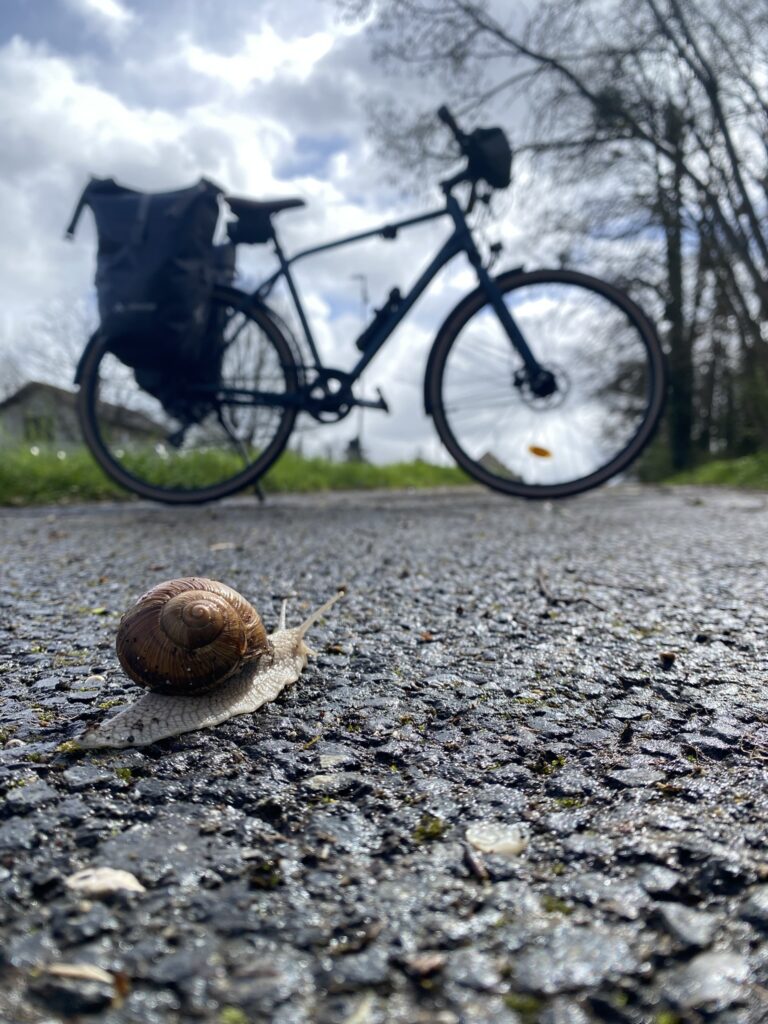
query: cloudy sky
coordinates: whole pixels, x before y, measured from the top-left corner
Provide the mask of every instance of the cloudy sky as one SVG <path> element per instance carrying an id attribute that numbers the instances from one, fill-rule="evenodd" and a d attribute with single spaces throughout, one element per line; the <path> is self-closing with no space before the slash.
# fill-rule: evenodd
<path id="1" fill-rule="evenodd" d="M 95 237 L 90 216 L 84 216 L 74 245 L 62 237 L 77 196 L 89 175 L 114 177 L 132 187 L 162 190 L 187 186 L 204 174 L 229 192 L 260 198 L 294 195 L 306 199 L 307 209 L 280 214 L 279 224 L 288 252 L 423 210 L 429 193 L 413 194 L 388 182 L 367 132 L 365 105 L 377 96 L 403 96 L 416 89 L 422 107 L 430 84 L 409 85 L 370 63 L 365 27 L 341 22 L 332 0 L 3 0 L 0 10 L 0 244 L 0 343 L 24 371 L 27 352 L 55 345 L 61 351 L 59 383 L 66 384 L 72 356 L 82 347 L 88 309 L 92 308 Z M 326 362 L 348 368 L 356 353 L 352 341 L 362 322 L 361 271 L 373 305 L 380 305 L 393 285 L 405 289 L 444 238 L 448 227 L 433 225 L 416 229 L 394 243 L 372 242 L 300 264 L 297 274 Z M 364 447 L 380 462 L 420 454 L 436 458 L 439 447 L 430 423 L 421 415 L 421 381 L 430 340 L 440 322 L 474 279 L 458 260 L 439 279 L 369 369 L 363 381 L 365 395 L 382 386 L 393 414 L 366 413 L 362 426 Z M 340 449 L 361 423 L 355 413 L 342 425 L 307 434 L 309 445 Z M 239 266 L 248 280 L 269 268 L 267 249 L 240 249 Z"/>

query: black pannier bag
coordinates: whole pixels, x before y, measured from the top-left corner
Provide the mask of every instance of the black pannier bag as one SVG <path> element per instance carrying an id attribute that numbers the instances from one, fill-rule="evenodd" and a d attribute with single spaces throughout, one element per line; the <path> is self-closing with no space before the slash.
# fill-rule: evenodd
<path id="1" fill-rule="evenodd" d="M 217 247 L 212 242 L 219 214 L 220 187 L 204 179 L 193 187 L 165 193 L 143 193 L 117 184 L 113 179 L 93 179 L 84 190 L 67 233 L 72 238 L 83 207 L 88 205 L 94 214 L 98 238 L 96 285 L 101 330 L 107 337 L 110 350 L 125 364 L 141 371 L 183 371 L 200 360 L 207 345 L 211 294 L 217 275 Z"/>
<path id="2" fill-rule="evenodd" d="M 206 325 L 201 348 L 195 360 L 165 367 L 138 367 L 134 369 L 134 377 L 141 388 L 160 400 L 166 411 L 180 421 L 187 423 L 201 421 L 210 410 L 210 403 L 187 396 L 201 385 L 210 387 L 220 381 L 225 348 L 225 331 L 227 320 L 227 308 L 219 303 L 208 306 Z M 213 247 L 212 262 L 215 284 L 231 285 L 236 277 L 235 254 L 235 245 L 224 243 Z"/>

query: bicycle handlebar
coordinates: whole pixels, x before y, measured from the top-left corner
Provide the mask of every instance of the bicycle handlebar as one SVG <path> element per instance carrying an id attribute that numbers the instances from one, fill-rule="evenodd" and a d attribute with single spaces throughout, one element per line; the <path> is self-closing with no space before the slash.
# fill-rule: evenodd
<path id="1" fill-rule="evenodd" d="M 477 183 L 483 179 L 491 188 L 506 188 L 510 183 L 512 153 L 507 137 L 500 127 L 477 128 L 468 134 L 463 132 L 447 107 L 443 104 L 437 111 L 438 119 L 449 128 L 467 161 L 466 166 L 452 177 L 440 183 L 444 192 L 448 193 L 456 186 L 464 182 L 472 182 L 472 188 L 466 212 L 471 210 L 477 198 Z"/>
<path id="2" fill-rule="evenodd" d="M 438 119 L 449 128 L 460 147 L 463 154 L 468 157 L 467 144 L 468 140 L 466 135 L 459 127 L 447 106 L 441 105 L 437 112 Z M 468 168 L 465 168 L 452 177 L 441 183 L 443 189 L 447 194 L 457 185 L 472 179 L 468 172 Z M 474 185 L 464 213 L 468 214 L 474 205 L 475 195 Z"/>
<path id="3" fill-rule="evenodd" d="M 450 129 L 457 141 L 464 150 L 466 136 L 458 126 L 447 106 L 443 105 L 437 111 L 438 118 Z"/>

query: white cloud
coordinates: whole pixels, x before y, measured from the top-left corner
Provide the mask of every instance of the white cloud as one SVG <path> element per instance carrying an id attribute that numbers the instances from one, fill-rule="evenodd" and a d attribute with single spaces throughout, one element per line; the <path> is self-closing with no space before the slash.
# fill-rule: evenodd
<path id="1" fill-rule="evenodd" d="M 277 77 L 289 77 L 303 83 L 310 77 L 315 66 L 333 48 L 334 38 L 330 32 L 317 32 L 310 35 L 287 39 L 280 38 L 269 25 L 265 25 L 259 33 L 246 34 L 241 51 L 233 55 L 224 55 L 207 50 L 192 42 L 187 43 L 183 56 L 191 69 L 222 81 L 239 93 L 245 93 L 254 82 L 268 82 Z"/>
<path id="2" fill-rule="evenodd" d="M 65 0 L 65 4 L 86 19 L 89 25 L 112 36 L 121 36 L 136 20 L 136 13 L 119 0 Z"/>

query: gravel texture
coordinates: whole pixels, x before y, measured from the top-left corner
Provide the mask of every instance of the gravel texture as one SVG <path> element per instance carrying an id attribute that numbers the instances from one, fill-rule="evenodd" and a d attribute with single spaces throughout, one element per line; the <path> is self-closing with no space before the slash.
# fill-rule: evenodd
<path id="1" fill-rule="evenodd" d="M 516 503 L 482 491 L 271 498 L 263 508 L 245 498 L 202 509 L 172 510 L 145 504 L 0 513 L 3 548 L 0 739 L 0 1021 L 21 1024 L 74 1020 L 121 1024 L 315 1024 L 701 1024 L 757 1024 L 768 1020 L 768 604 L 768 503 L 761 495 L 622 487 L 554 506 Z M 289 626 L 347 582 L 349 594 L 308 637 L 318 655 L 295 685 L 255 714 L 137 750 L 78 752 L 67 741 L 136 693 L 118 666 L 112 645 L 119 616 L 140 593 L 161 579 L 194 574 L 221 579 L 251 599 L 273 629 L 282 597 L 289 596 Z M 66 880 L 85 868 L 130 872 L 134 891 L 104 882 L 91 893 Z"/>

